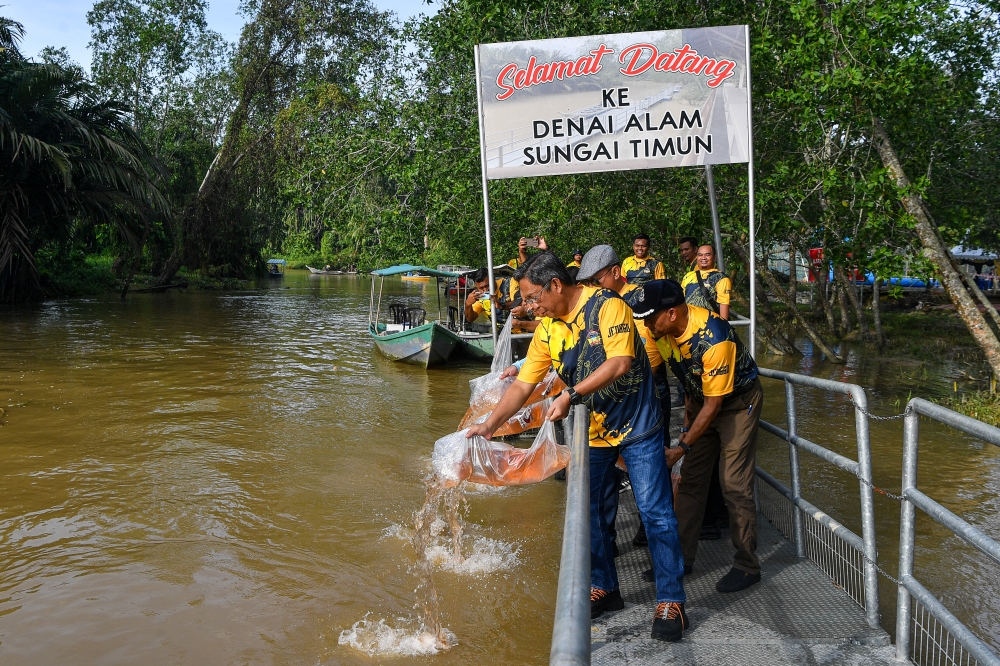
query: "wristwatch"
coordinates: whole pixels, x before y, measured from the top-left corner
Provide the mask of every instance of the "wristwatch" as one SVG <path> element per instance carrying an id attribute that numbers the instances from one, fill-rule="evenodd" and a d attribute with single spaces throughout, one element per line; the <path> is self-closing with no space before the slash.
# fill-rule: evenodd
<path id="1" fill-rule="evenodd" d="M 564 390 L 568 394 L 570 401 L 570 405 L 578 405 L 583 404 L 585 398 L 578 393 L 574 388 L 570 387 Z"/>
<path id="2" fill-rule="evenodd" d="M 678 446 L 684 450 L 685 454 L 689 452 L 691 448 L 689 445 L 682 441 L 678 441 Z"/>

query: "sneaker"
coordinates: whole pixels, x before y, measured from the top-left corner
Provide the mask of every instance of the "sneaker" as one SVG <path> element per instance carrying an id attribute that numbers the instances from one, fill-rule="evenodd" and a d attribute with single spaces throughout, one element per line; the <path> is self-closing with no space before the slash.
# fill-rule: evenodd
<path id="1" fill-rule="evenodd" d="M 632 540 L 632 544 L 637 547 L 642 547 L 648 545 L 648 541 L 644 525 L 641 522 L 639 528 Z"/>
<path id="2" fill-rule="evenodd" d="M 714 524 L 710 525 L 702 525 L 700 533 L 699 540 L 717 540 L 721 539 L 721 530 L 718 524 Z"/>
<path id="3" fill-rule="evenodd" d="M 624 609 L 624 601 L 621 596 L 620 590 L 605 591 L 591 586 L 591 620 L 596 619 L 606 611 L 616 611 Z"/>
<path id="4" fill-rule="evenodd" d="M 655 579 L 654 569 L 650 568 L 650 569 L 643 571 L 641 575 L 644 581 L 654 583 Z M 692 567 L 689 565 L 684 565 L 684 575 L 686 576 L 692 574 Z"/>
<path id="5" fill-rule="evenodd" d="M 689 624 L 684 608 L 684 603 L 668 602 L 658 603 L 654 615 L 651 635 L 652 639 L 674 642 L 679 641 L 682 637 L 683 631 L 688 628 Z"/>
<path id="6" fill-rule="evenodd" d="M 716 583 L 716 590 L 721 593 L 731 593 L 744 590 L 761 581 L 761 574 L 751 574 L 738 569 L 734 567 L 721 579 Z"/>

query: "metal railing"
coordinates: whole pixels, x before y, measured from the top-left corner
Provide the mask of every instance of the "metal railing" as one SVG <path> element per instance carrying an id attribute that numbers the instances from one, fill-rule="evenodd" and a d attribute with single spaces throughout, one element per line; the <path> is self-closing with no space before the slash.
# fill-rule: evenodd
<path id="1" fill-rule="evenodd" d="M 867 623 L 874 628 L 880 628 L 880 620 L 876 536 L 872 482 L 871 453 L 866 393 L 857 385 L 795 374 L 759 367 L 761 376 L 783 381 L 785 388 L 787 431 L 761 419 L 760 428 L 789 443 L 790 489 L 758 467 L 757 477 L 787 499 L 792 504 L 791 519 L 781 515 L 770 516 L 776 511 L 774 502 L 762 502 L 761 510 L 781 529 L 782 522 L 790 527 L 791 534 L 782 530 L 794 543 L 798 557 L 807 557 L 817 564 L 865 610 Z M 858 457 L 855 461 L 797 435 L 796 386 L 808 387 L 848 395 L 855 405 L 855 425 Z M 857 477 L 859 481 L 862 533 L 860 537 L 823 511 L 802 497 L 799 450 L 806 451 Z"/>
<path id="2" fill-rule="evenodd" d="M 908 404 L 904 419 L 901 523 L 898 579 L 896 660 L 905 663 L 965 666 L 975 664 L 986 666 L 1000 666 L 1000 658 L 991 649 L 960 621 L 925 587 L 913 575 L 916 508 L 920 509 L 933 519 L 1000 565 L 1000 544 L 916 488 L 920 414 L 989 443 L 1000 446 L 1000 429 L 919 398 L 913 398 Z M 911 608 L 913 599 L 917 602 L 917 608 Z"/>
<path id="3" fill-rule="evenodd" d="M 570 666 L 589 665 L 591 660 L 590 577 L 589 417 L 586 405 L 580 405 L 573 408 L 570 415 L 564 420 L 565 437 L 570 440 L 571 458 L 567 473 L 567 498 L 554 625 L 550 656 L 550 665 Z"/>

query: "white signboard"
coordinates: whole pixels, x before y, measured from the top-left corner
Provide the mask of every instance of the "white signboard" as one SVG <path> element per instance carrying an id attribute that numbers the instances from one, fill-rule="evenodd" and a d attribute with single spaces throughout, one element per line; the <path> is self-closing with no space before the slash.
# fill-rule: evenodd
<path id="1" fill-rule="evenodd" d="M 731 26 L 490 44 L 479 46 L 479 87 L 487 179 L 496 179 L 576 173 L 748 162 L 750 155 L 746 26 Z"/>

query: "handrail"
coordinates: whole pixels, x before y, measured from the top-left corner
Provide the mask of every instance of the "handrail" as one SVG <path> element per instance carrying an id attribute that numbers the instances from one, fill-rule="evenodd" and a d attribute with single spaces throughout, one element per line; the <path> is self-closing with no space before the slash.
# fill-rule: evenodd
<path id="1" fill-rule="evenodd" d="M 871 447 L 867 409 L 867 396 L 863 388 L 858 385 L 759 367 L 758 371 L 761 376 L 783 381 L 785 385 L 786 409 L 788 424 L 787 431 L 762 420 L 759 427 L 788 442 L 790 475 L 792 485 L 789 498 L 796 507 L 801 508 L 801 479 L 798 454 L 800 449 L 813 454 L 856 476 L 859 480 L 864 568 L 865 607 L 867 623 L 873 628 L 880 628 L 879 590 L 878 586 L 876 533 L 872 487 Z M 798 436 L 795 402 L 795 386 L 804 386 L 848 395 L 855 406 L 855 420 L 858 460 L 854 461 L 844 456 Z M 801 511 L 793 511 L 793 521 L 796 550 L 799 557 L 805 557 L 805 537 Z M 856 536 L 848 530 L 833 530 L 841 539 L 855 545 L 847 535 Z M 812 507 L 815 511 L 805 510 L 810 513 L 826 514 Z"/>
<path id="2" fill-rule="evenodd" d="M 896 660 L 909 664 L 911 636 L 911 597 L 916 599 L 982 666 L 1000 666 L 1000 658 L 956 617 L 913 576 L 916 508 L 920 508 L 934 520 L 996 562 L 1000 564 L 1000 544 L 946 508 L 917 489 L 917 468 L 919 444 L 919 422 L 922 415 L 1000 447 L 1000 429 L 919 398 L 909 400 L 904 416 L 903 449 L 902 494 L 905 499 L 901 504 L 899 567 L 898 571 Z"/>
<path id="3" fill-rule="evenodd" d="M 590 571 L 590 516 L 589 417 L 586 406 L 578 405 L 571 411 L 572 427 L 566 430 L 572 433 L 571 452 L 572 456 L 567 475 L 567 500 L 553 634 L 549 663 L 553 666 L 588 666 L 591 662 Z"/>

